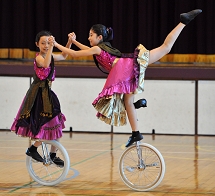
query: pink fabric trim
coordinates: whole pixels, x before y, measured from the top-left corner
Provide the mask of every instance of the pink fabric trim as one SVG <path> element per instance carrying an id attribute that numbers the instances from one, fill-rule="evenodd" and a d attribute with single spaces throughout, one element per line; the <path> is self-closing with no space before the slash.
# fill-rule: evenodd
<path id="1" fill-rule="evenodd" d="M 11 127 L 11 131 L 16 132 L 16 134 L 19 136 L 32 138 L 30 139 L 38 139 L 51 140 L 55 140 L 62 137 L 62 129 L 66 128 L 64 123 L 66 120 L 65 116 L 61 113 L 50 121 L 42 126 L 40 132 L 35 136 L 33 135 L 28 127 L 19 127 L 17 131 L 16 131 L 16 127 L 17 119 L 15 119 Z"/>

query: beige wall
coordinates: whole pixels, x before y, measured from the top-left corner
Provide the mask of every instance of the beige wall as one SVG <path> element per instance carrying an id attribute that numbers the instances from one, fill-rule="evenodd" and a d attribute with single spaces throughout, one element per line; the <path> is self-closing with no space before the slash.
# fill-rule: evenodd
<path id="1" fill-rule="evenodd" d="M 195 134 L 195 82 L 193 81 L 145 80 L 145 92 L 136 96 L 136 100 L 140 98 L 146 98 L 148 103 L 148 107 L 138 110 L 138 117 L 141 133 L 151 133 L 154 128 L 155 132 L 161 134 Z M 70 127 L 72 127 L 74 131 L 87 131 L 92 132 L 96 131 L 107 132 L 111 132 L 111 127 L 102 122 L 96 118 L 96 110 L 93 108 L 92 103 L 102 88 L 105 81 L 105 79 L 91 79 L 69 78 L 56 78 L 52 88 L 54 92 L 58 95 L 61 104 L 61 108 L 67 119 L 66 124 L 66 129 L 68 132 Z M 1 110 L 0 115 L 0 129 L 9 129 L 14 118 L 17 112 L 30 83 L 30 78 L 26 77 L 0 77 L 0 90 L 1 88 L 0 105 Z M 208 134 L 215 135 L 215 124 L 214 120 L 215 116 L 215 81 L 199 81 L 199 95 L 198 128 L 199 134 Z M 130 133 L 130 127 L 129 124 L 123 127 L 114 127 L 114 132 L 125 133 Z"/>

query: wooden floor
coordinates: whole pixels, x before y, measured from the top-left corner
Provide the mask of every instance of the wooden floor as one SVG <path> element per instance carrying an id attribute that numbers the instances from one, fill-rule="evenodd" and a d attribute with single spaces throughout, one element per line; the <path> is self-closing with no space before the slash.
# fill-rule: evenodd
<path id="1" fill-rule="evenodd" d="M 0 195 L 17 195 L 48 196 L 81 195 L 106 195 L 135 196 L 139 195 L 150 196 L 162 196 L 166 195 L 171 196 L 188 196 L 215 195 L 215 136 L 184 136 L 150 135 L 144 135 L 144 142 L 149 143 L 156 147 L 161 152 L 164 157 L 166 165 L 166 172 L 163 180 L 159 186 L 150 192 L 136 192 L 127 187 L 122 181 L 118 172 L 118 160 L 124 148 L 124 145 L 128 138 L 128 134 L 117 134 L 65 133 L 61 141 L 69 153 L 71 164 L 71 169 L 67 177 L 67 180 L 53 187 L 42 186 L 31 180 L 25 166 L 25 150 L 31 144 L 27 138 L 21 138 L 8 131 L 0 131 Z"/>

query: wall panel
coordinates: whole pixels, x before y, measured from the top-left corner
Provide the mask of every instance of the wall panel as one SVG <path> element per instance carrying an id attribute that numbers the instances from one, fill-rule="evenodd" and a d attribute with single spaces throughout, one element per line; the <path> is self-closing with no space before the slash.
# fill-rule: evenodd
<path id="1" fill-rule="evenodd" d="M 198 132 L 199 134 L 208 135 L 215 135 L 215 81 L 199 81 L 199 86 L 198 84 L 199 89 L 198 98 Z"/>
<path id="2" fill-rule="evenodd" d="M 30 79 L 27 77 L 0 77 L 0 89 L 1 93 L 0 100 L 0 129 L 10 129 L 10 128 L 17 113 L 24 97 L 29 87 L 30 83 Z"/>

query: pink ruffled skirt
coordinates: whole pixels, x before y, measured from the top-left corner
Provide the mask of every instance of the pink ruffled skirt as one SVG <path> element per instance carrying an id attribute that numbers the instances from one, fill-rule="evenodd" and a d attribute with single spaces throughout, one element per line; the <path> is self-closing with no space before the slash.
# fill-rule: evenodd
<path id="1" fill-rule="evenodd" d="M 33 140 L 54 140 L 58 139 L 62 137 L 62 129 L 65 128 L 64 121 L 66 120 L 64 115 L 62 114 L 60 114 L 54 118 L 47 123 L 42 126 L 39 133 L 35 136 L 34 136 L 29 128 L 25 127 L 19 127 L 17 131 L 16 128 L 16 124 L 18 119 L 15 119 L 11 127 L 11 131 L 16 132 L 17 135 L 23 137 L 28 137 Z"/>
<path id="2" fill-rule="evenodd" d="M 144 88 L 144 81 L 145 71 L 148 65 L 149 57 L 149 51 L 145 47 L 140 44 L 134 51 L 134 58 L 120 58 L 117 62 L 112 68 L 108 76 L 105 84 L 102 91 L 94 101 L 92 104 L 98 112 L 97 115 L 98 118 L 108 124 L 116 126 L 122 126 L 126 124 L 126 112 L 123 99 L 123 95 L 132 93 L 134 94 L 143 92 Z"/>
<path id="3" fill-rule="evenodd" d="M 14 120 L 11 127 L 11 131 L 16 133 L 19 136 L 23 137 L 27 137 L 33 140 L 54 140 L 58 139 L 62 137 L 62 129 L 66 128 L 64 123 L 66 120 L 65 116 L 61 113 L 60 113 L 40 127 L 38 134 L 36 135 L 33 134 L 30 128 L 30 126 L 25 127 L 19 126 L 18 127 L 16 126 L 18 122 L 20 115 L 21 109 L 24 101 L 24 99 Z"/>

